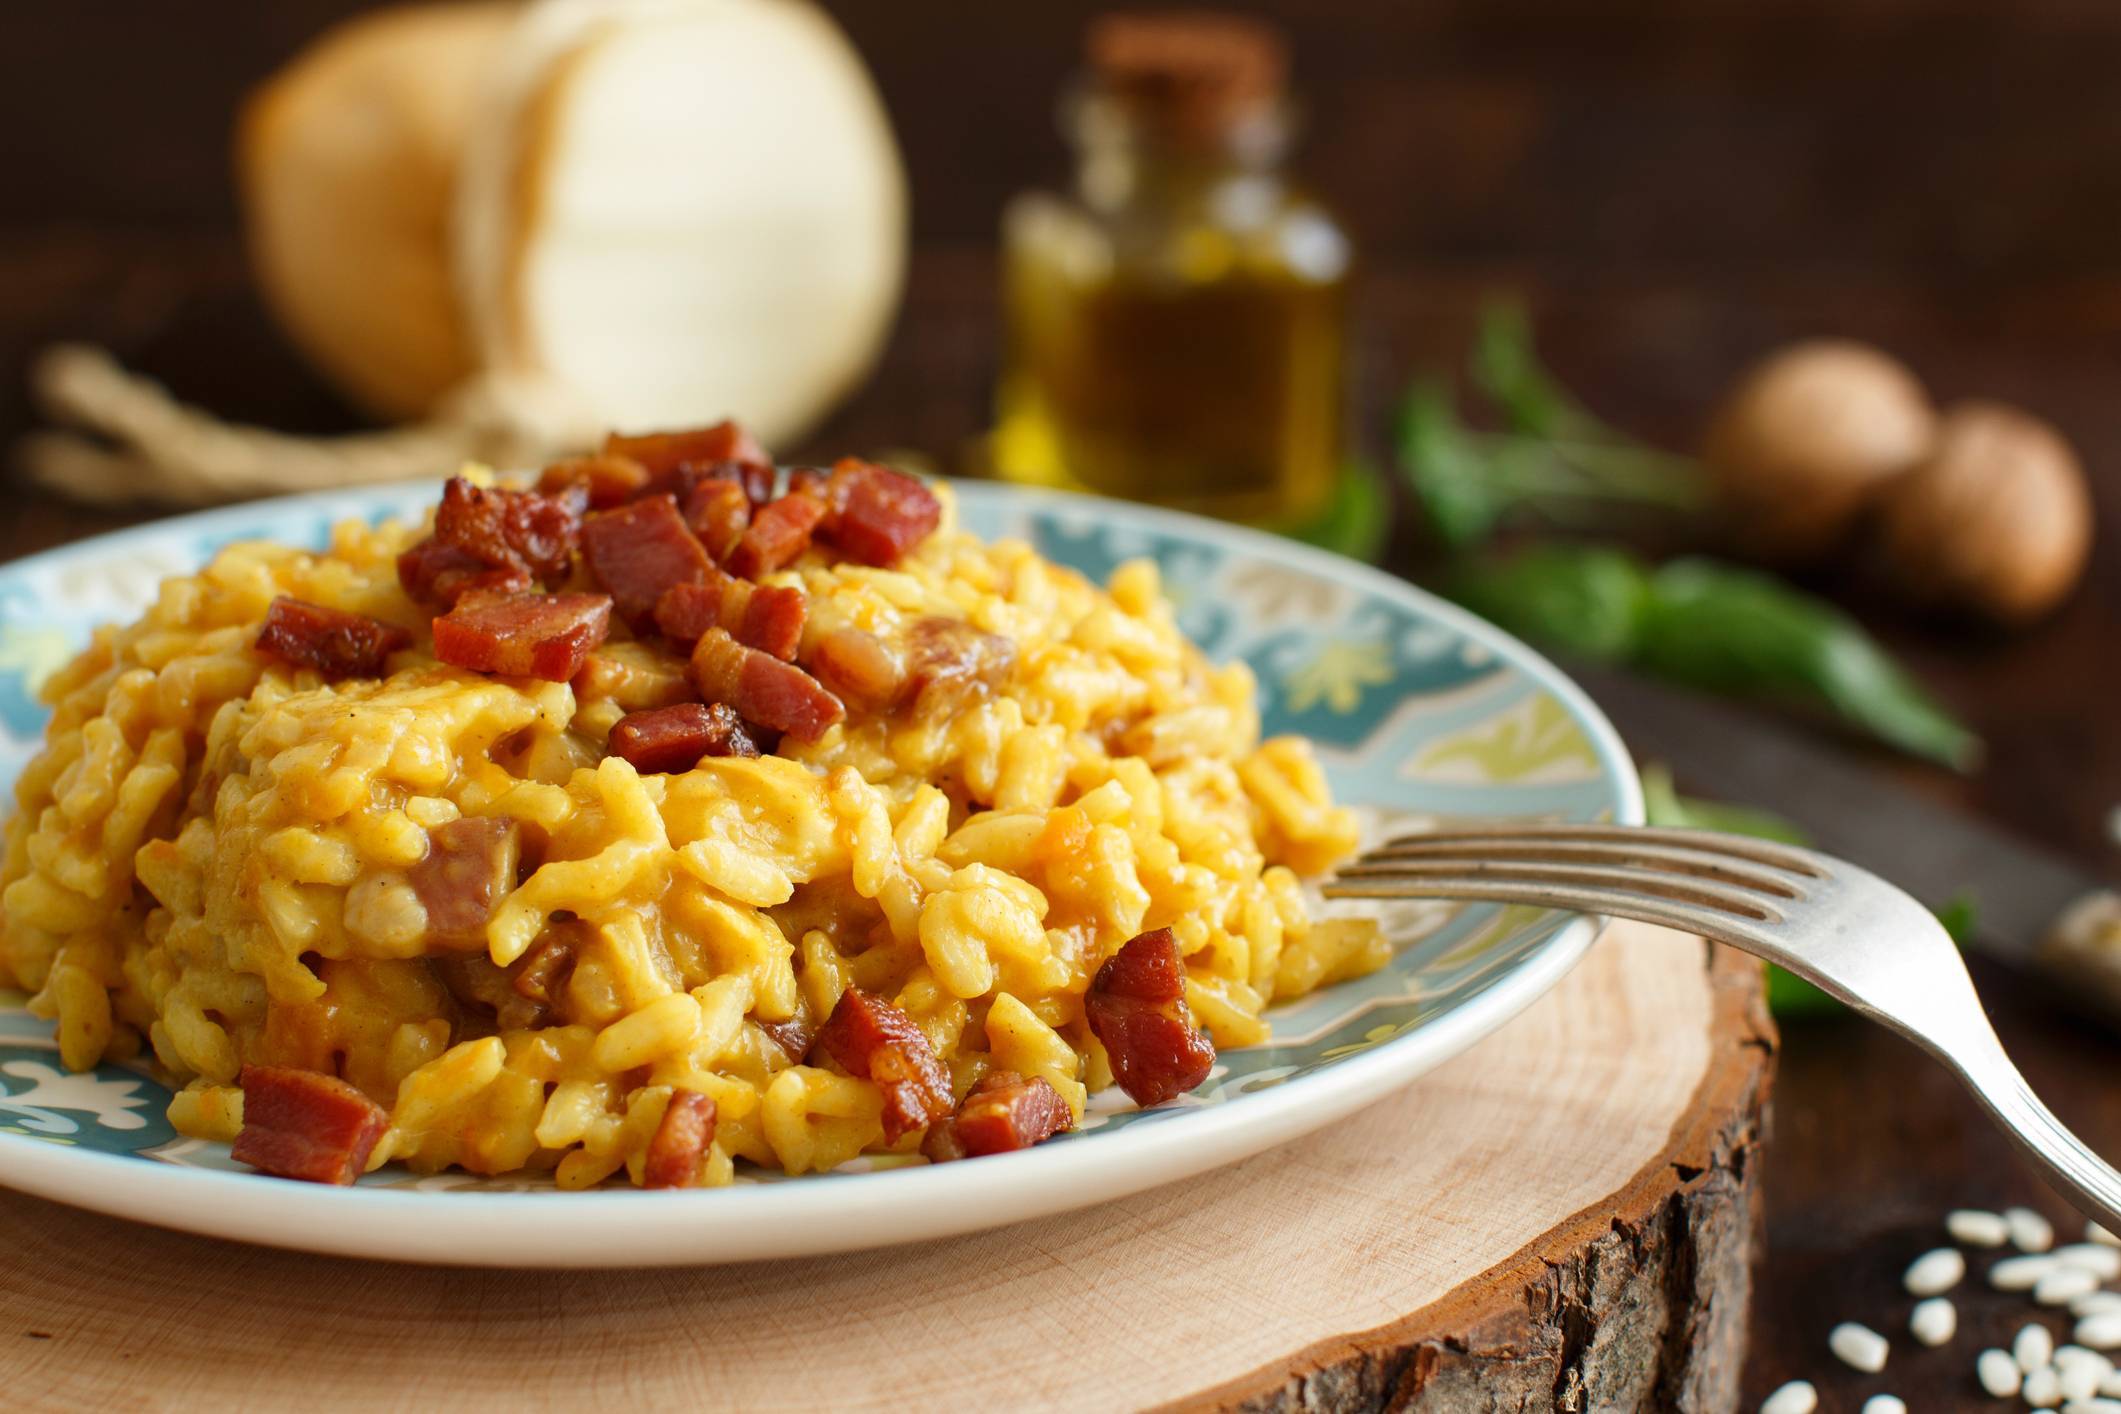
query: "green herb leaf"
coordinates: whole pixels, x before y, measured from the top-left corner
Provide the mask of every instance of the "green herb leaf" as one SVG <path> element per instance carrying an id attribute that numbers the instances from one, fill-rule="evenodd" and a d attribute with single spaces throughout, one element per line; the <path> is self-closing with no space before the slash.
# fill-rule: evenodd
<path id="1" fill-rule="evenodd" d="M 1979 756 L 1979 739 L 1957 722 L 1848 617 L 1821 600 L 1790 588 L 1768 575 L 1692 557 L 1666 564 L 1653 577 L 1642 635 L 1640 665 L 1657 674 L 1713 690 L 1741 695 L 1810 698 L 1859 728 L 1907 752 L 1956 769 L 1968 769 Z"/>
<path id="2" fill-rule="evenodd" d="M 1961 892 L 1935 910 L 1939 921 L 1953 940 L 1963 948 L 1971 939 L 1978 925 L 1979 912 L 1976 899 L 1971 893 Z"/>
<path id="3" fill-rule="evenodd" d="M 1538 360 L 1529 319 L 1523 306 L 1514 300 L 1489 300 L 1483 308 L 1470 361 L 1471 376 L 1475 386 L 1494 403 L 1511 431 L 1529 437 L 1621 442 L 1629 441 L 1593 416 L 1551 376 Z"/>
<path id="4" fill-rule="evenodd" d="M 1462 547 L 1482 541 L 1491 533 L 1507 505 L 1496 490 L 1486 458 L 1472 443 L 1459 419 L 1449 387 L 1435 380 L 1418 379 L 1410 386 L 1400 408 L 1396 439 L 1400 461 L 1408 480 L 1441 540 L 1453 547 Z"/>
<path id="5" fill-rule="evenodd" d="M 1638 559 L 1611 547 L 1560 543 L 1534 546 L 1507 559 L 1466 565 L 1448 585 L 1452 598 L 1508 631 L 1598 662 L 1630 661 L 1639 651 L 1642 626 L 1649 608 L 1650 578 Z"/>

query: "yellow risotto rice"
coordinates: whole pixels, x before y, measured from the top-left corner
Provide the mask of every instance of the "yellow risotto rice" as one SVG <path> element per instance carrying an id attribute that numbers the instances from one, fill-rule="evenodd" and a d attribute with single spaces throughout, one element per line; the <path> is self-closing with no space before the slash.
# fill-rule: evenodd
<path id="1" fill-rule="evenodd" d="M 1379 966 L 1387 949 L 1374 925 L 1308 918 L 1296 876 L 1330 868 L 1356 841 L 1304 741 L 1259 741 L 1253 679 L 1242 664 L 1214 668 L 1179 634 L 1150 562 L 1123 565 L 1104 591 L 1012 540 L 987 545 L 958 530 L 946 499 L 945 527 L 891 571 L 806 558 L 772 578 L 809 593 L 813 629 L 941 614 L 1015 642 L 1006 684 L 962 710 L 922 721 L 855 714 L 817 741 L 757 759 L 709 758 L 685 773 L 644 776 L 603 746 L 623 712 L 668 701 L 684 660 L 618 629 L 576 685 L 480 676 L 435 663 L 425 614 L 400 589 L 393 559 L 420 531 L 344 523 L 322 555 L 257 542 L 226 548 L 197 576 L 169 580 L 140 622 L 105 630 L 43 689 L 54 710 L 46 748 L 18 782 L 0 893 L 0 980 L 27 988 L 74 1069 L 151 1050 L 183 1086 L 169 1117 L 183 1134 L 227 1141 L 242 1124 L 242 1063 L 332 1070 L 388 1109 L 391 1123 L 370 1160 L 496 1174 L 534 1168 L 578 1189 L 626 1169 L 638 1183 L 645 1150 L 675 1087 L 705 1092 L 720 1115 L 703 1179 L 727 1183 L 736 1159 L 792 1173 L 829 1169 L 862 1153 L 918 1153 L 918 1133 L 886 1148 L 874 1084 L 789 1057 L 760 1023 L 819 1022 L 850 985 L 890 998 L 924 1030 L 962 1094 L 988 1066 L 1047 1079 L 1076 1111 L 1112 1078 L 1081 1003 L 1092 973 L 1133 934 L 1168 924 L 1184 950 L 1191 1012 L 1221 1047 L 1262 1040 L 1264 1004 Z M 473 814 L 517 819 L 543 843 L 537 864 L 491 915 L 483 952 L 434 947 L 406 871 L 426 855 L 430 829 Z M 276 595 L 365 614 L 415 631 L 388 677 L 329 684 L 251 647 Z M 579 961 L 548 1014 L 523 1027 L 489 999 L 548 927 L 580 929 Z"/>

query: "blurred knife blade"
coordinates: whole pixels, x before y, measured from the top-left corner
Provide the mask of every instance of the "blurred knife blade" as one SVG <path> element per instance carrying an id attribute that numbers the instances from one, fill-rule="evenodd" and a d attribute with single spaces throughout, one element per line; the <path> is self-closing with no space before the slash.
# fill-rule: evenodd
<path id="1" fill-rule="evenodd" d="M 1775 812 L 1803 829 L 1817 847 L 1892 880 L 1934 909 L 1963 896 L 1974 903 L 1975 925 L 1970 947 L 2014 966 L 2102 988 L 2102 1011 L 2121 1016 L 2121 958 L 2092 970 L 2113 975 L 2086 977 L 2085 958 L 2055 944 L 2059 929 L 2073 938 L 2087 919 L 2112 918 L 2120 907 L 2108 881 L 2034 843 L 1918 794 L 1843 750 L 1715 700 L 1610 670 L 1572 664 L 1571 672 L 1619 730 L 1639 761 L 1662 760 L 1689 793 Z"/>

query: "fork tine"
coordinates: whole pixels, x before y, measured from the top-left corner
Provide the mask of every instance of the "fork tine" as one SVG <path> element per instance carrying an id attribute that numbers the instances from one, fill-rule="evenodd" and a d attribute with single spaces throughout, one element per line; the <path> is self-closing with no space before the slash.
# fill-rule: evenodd
<path id="1" fill-rule="evenodd" d="M 1788 876 L 1716 851 L 1624 841 L 1610 843 L 1530 834 L 1519 836 L 1498 836 L 1480 841 L 1417 837 L 1407 843 L 1377 847 L 1340 871 L 1344 875 L 1386 874 L 1403 861 L 1459 859 L 1549 861 L 1559 864 L 1579 863 L 1641 866 L 1682 875 L 1716 879 L 1784 899 L 1802 898 L 1804 890 Z"/>
<path id="2" fill-rule="evenodd" d="M 1540 839 L 1608 843 L 1638 843 L 1684 847 L 1735 857 L 1813 878 L 1826 877 L 1823 866 L 1807 852 L 1768 841 L 1704 831 L 1596 824 L 1549 824 L 1525 823 L 1488 826 L 1458 826 L 1397 836 L 1387 840 L 1379 849 L 1391 849 L 1423 842 L 1483 843 L 1503 839 Z"/>
<path id="3" fill-rule="evenodd" d="M 1782 922 L 1784 915 L 1771 900 L 1738 886 L 1704 878 L 1617 865 L 1552 863 L 1539 861 L 1414 859 L 1343 873 L 1335 883 L 1355 879 L 1382 884 L 1467 880 L 1489 880 L 1537 887 L 1548 884 L 1608 889 L 1672 900 L 1760 922 Z"/>
<path id="4" fill-rule="evenodd" d="M 1565 884 L 1537 884 L 1462 875 L 1419 879 L 1330 881 L 1321 888 L 1326 897 L 1383 900 L 1442 899 L 1527 905 L 1567 910 L 1592 915 L 1629 918 L 1732 942 L 1733 919 L 1728 915 L 1665 898 Z"/>

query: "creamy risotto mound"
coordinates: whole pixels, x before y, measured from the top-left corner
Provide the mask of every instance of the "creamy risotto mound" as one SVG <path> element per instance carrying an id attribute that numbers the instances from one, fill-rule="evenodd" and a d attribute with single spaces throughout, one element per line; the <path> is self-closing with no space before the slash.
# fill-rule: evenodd
<path id="1" fill-rule="evenodd" d="M 422 526 L 341 524 L 322 554 L 256 542 L 227 547 L 196 575 L 168 580 L 138 623 L 105 630 L 43 689 L 53 711 L 46 747 L 18 782 L 0 896 L 0 981 L 28 989 L 73 1069 L 143 1053 L 181 1083 L 170 1121 L 274 1174 L 342 1182 L 396 1159 L 416 1170 L 547 1171 L 566 1189 L 624 1176 L 650 1186 L 723 1185 L 746 1163 L 797 1174 L 851 1161 L 932 1162 L 1025 1147 L 1079 1122 L 1087 1094 L 1115 1084 L 1152 1105 L 1205 1080 L 1215 1049 L 1263 1040 L 1265 1004 L 1381 965 L 1387 949 L 1373 924 L 1308 917 L 1297 876 L 1331 868 L 1356 842 L 1304 741 L 1261 739 L 1249 670 L 1212 664 L 1178 632 L 1151 562 L 1126 563 L 1102 589 L 1012 540 L 986 544 L 956 528 L 948 491 L 863 462 L 785 476 L 728 424 L 692 433 L 612 439 L 602 455 L 549 468 L 532 490 L 459 476 Z"/>

